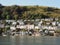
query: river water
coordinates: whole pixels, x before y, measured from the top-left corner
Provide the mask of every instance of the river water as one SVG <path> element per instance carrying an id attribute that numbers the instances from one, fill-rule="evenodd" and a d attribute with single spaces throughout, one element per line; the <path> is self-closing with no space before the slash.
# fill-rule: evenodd
<path id="1" fill-rule="evenodd" d="M 60 45 L 60 37 L 56 37 L 46 36 L 40 37 L 36 37 L 32 36 L 34 37 L 30 36 L 15 36 L 17 37 L 13 36 L 8 36 L 4 37 L 0 36 L 0 45 Z"/>

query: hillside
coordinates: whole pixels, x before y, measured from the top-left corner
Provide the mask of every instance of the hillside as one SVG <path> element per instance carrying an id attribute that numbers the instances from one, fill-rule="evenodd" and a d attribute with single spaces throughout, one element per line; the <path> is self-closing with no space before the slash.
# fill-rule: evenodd
<path id="1" fill-rule="evenodd" d="M 60 18 L 60 9 L 58 8 L 51 7 L 39 6 L 20 6 L 16 5 L 8 6 L 2 6 L 0 3 L 0 20 L 5 19 L 16 19 L 14 20 L 21 19 L 34 19 L 47 18 Z"/>

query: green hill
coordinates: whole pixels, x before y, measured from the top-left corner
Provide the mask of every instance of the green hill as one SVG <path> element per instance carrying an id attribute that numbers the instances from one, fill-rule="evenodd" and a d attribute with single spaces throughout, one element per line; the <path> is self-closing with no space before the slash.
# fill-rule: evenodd
<path id="1" fill-rule="evenodd" d="M 59 8 L 51 7 L 39 6 L 20 6 L 16 5 L 8 6 L 2 6 L 0 3 L 0 19 L 16 19 L 14 20 L 21 19 L 34 19 L 47 18 L 60 18 L 60 9 Z"/>

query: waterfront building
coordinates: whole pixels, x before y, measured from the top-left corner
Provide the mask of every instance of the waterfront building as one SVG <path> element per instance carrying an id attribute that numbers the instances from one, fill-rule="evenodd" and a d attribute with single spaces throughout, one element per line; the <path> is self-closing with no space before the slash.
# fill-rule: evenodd
<path id="1" fill-rule="evenodd" d="M 39 26 L 35 26 L 35 29 L 40 29 Z"/>
<path id="2" fill-rule="evenodd" d="M 26 27 L 28 30 L 33 29 L 34 29 L 34 24 L 27 24 Z"/>

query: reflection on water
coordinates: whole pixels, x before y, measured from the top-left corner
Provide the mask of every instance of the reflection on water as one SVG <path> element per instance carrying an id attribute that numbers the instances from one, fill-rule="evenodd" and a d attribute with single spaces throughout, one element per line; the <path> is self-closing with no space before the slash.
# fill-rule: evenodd
<path id="1" fill-rule="evenodd" d="M 6 37 L 0 37 L 0 45 L 60 45 L 60 37 L 47 37 L 49 36 L 45 37 L 36 37 L 24 36 L 20 36 L 22 37 L 18 36 L 14 37 L 15 36 L 9 36 L 11 37 L 8 36 Z"/>

